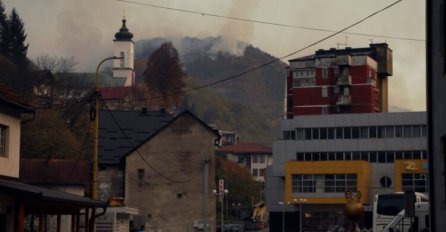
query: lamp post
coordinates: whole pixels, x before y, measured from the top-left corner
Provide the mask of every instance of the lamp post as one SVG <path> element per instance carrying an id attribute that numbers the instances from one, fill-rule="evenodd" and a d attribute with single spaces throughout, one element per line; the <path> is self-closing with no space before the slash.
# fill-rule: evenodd
<path id="1" fill-rule="evenodd" d="M 285 203 L 281 201 L 277 203 L 282 206 L 282 232 L 285 232 L 285 211 L 284 206 L 285 208 Z"/>
<path id="2" fill-rule="evenodd" d="M 241 205 L 241 203 L 234 203 L 236 202 L 232 203 L 233 208 L 235 208 L 236 212 L 236 218 L 238 222 L 239 219 L 239 213 Z"/>
<path id="3" fill-rule="evenodd" d="M 302 223 L 303 219 L 302 221 L 303 216 L 302 213 L 303 215 L 302 209 L 302 205 L 308 200 L 304 198 L 300 198 L 299 200 L 299 204 L 300 222 L 299 226 L 300 228 L 299 232 L 302 232 Z"/>
<path id="4" fill-rule="evenodd" d="M 95 112 L 94 119 L 95 119 L 93 132 L 94 130 L 94 155 L 93 160 L 91 190 L 91 195 L 92 199 L 97 199 L 97 180 L 98 158 L 98 139 L 99 131 L 98 133 L 99 123 L 98 115 L 99 109 L 99 69 L 100 67 L 105 61 L 110 60 L 119 59 L 123 59 L 123 57 L 119 57 L 113 56 L 114 57 L 109 57 L 102 60 L 98 65 L 96 71 L 96 76 L 95 97 Z"/>
<path id="5" fill-rule="evenodd" d="M 224 232 L 224 209 L 223 211 L 224 205 L 224 196 L 228 194 L 230 192 L 226 189 L 222 189 L 220 187 L 218 193 L 216 189 L 213 190 L 213 192 L 214 194 L 218 196 L 219 196 L 219 200 L 221 203 L 221 232 Z"/>

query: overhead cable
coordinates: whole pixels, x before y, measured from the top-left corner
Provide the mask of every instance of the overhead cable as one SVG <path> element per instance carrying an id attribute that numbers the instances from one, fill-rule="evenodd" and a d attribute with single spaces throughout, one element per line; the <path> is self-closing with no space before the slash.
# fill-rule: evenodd
<path id="1" fill-rule="evenodd" d="M 260 24 L 292 28 L 307 30 L 326 32 L 337 32 L 336 30 L 332 30 L 328 29 L 311 27 L 286 24 L 259 20 L 243 18 L 231 16 L 220 15 L 211 13 L 196 11 L 177 8 L 170 7 L 151 4 L 133 1 L 127 0 L 115 0 L 117 1 L 132 4 L 145 6 L 149 7 L 181 12 L 186 13 L 219 18 L 230 20 L 242 21 L 255 23 Z M 411 41 L 422 42 L 426 41 L 423 39 L 404 37 L 386 35 L 366 34 L 368 33 L 350 32 L 344 31 L 341 33 L 352 35 L 372 37 L 394 39 Z"/>

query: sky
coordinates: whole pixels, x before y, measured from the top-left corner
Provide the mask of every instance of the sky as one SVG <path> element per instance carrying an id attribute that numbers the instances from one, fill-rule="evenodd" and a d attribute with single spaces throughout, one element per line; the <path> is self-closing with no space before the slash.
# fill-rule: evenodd
<path id="1" fill-rule="evenodd" d="M 391 0 L 262 0 L 131 0 L 125 1 L 111 0 L 3 0 L 7 14 L 14 7 L 24 23 L 29 45 L 28 56 L 34 58 L 43 54 L 65 57 L 72 57 L 77 61 L 76 72 L 93 72 L 100 61 L 112 54 L 114 34 L 119 30 L 123 16 L 127 19 L 127 26 L 134 35 L 133 41 L 158 37 L 167 37 L 176 38 L 185 36 L 201 38 L 212 36 L 223 36 L 230 39 L 244 41 L 276 57 L 281 57 L 301 49 L 333 33 L 328 32 L 256 23 L 209 16 L 209 14 L 318 29 L 340 30 L 393 3 Z M 417 0 L 404 0 L 386 10 L 347 30 L 348 32 L 372 35 L 377 36 L 362 36 L 350 34 L 340 34 L 285 59 L 282 61 L 311 54 L 320 49 L 338 48 L 351 47 L 368 47 L 371 42 L 376 43 L 386 42 L 393 51 L 393 76 L 389 78 L 389 104 L 393 110 L 404 109 L 415 111 L 426 111 L 426 87 L 425 82 L 426 74 L 426 47 L 424 41 L 418 41 L 378 37 L 378 36 L 401 37 L 425 41 L 425 1 Z M 196 14 L 147 6 L 153 5 L 204 13 Z"/>

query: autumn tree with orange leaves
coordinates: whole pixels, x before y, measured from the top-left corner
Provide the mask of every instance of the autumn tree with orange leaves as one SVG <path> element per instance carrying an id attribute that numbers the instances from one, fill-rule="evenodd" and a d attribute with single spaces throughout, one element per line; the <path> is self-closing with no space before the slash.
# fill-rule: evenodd
<path id="1" fill-rule="evenodd" d="M 179 54 L 171 42 L 163 43 L 160 48 L 154 51 L 147 62 L 147 66 L 143 74 L 145 82 L 149 90 L 149 100 L 150 105 L 155 106 L 169 110 L 180 103 L 185 85 L 185 78 L 187 75 L 183 70 L 180 63 Z"/>

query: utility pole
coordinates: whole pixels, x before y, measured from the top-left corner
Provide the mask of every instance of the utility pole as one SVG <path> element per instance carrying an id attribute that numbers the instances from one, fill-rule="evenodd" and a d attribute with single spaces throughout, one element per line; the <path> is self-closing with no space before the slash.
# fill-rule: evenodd
<path id="1" fill-rule="evenodd" d="M 94 131 L 94 150 L 93 163 L 92 170 L 91 191 L 91 198 L 96 200 L 98 196 L 97 191 L 97 180 L 98 158 L 98 139 L 99 131 L 98 133 L 99 125 L 99 119 L 98 115 L 99 111 L 99 102 L 100 98 L 99 89 L 99 69 L 100 67 L 105 61 L 115 59 L 123 59 L 123 57 L 119 57 L 113 56 L 114 57 L 109 57 L 102 60 L 98 65 L 96 71 L 96 76 L 95 97 L 95 108 L 94 119 L 95 119 L 93 131 Z"/>
<path id="2" fill-rule="evenodd" d="M 208 232 L 209 230 L 209 223 L 208 216 L 209 218 L 208 207 L 208 187 L 208 182 L 209 162 L 209 158 L 205 158 L 204 163 L 204 172 L 203 195 L 203 226 L 204 232 Z"/>

